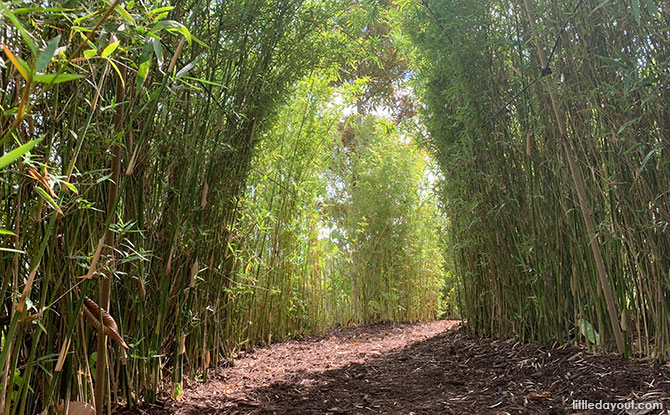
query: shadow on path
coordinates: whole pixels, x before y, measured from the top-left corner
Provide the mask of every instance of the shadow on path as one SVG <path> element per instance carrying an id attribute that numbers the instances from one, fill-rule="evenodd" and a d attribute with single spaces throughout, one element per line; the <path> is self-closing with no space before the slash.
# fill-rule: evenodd
<path id="1" fill-rule="evenodd" d="M 276 353 L 270 347 L 257 361 L 281 365 L 280 376 L 270 374 L 266 379 L 280 379 L 255 385 L 257 368 L 262 367 L 265 372 L 271 372 L 272 368 L 255 364 L 223 370 L 221 380 L 198 386 L 191 397 L 173 405 L 167 413 L 183 415 L 248 414 L 571 414 L 587 414 L 626 413 L 632 415 L 659 414 L 663 411 L 636 411 L 572 410 L 572 401 L 579 399 L 612 402 L 658 402 L 670 408 L 670 369 L 666 366 L 629 362 L 613 356 L 594 356 L 573 347 L 547 349 L 472 336 L 450 325 L 418 342 L 406 337 L 404 347 L 379 352 L 374 346 L 385 341 L 384 326 L 363 328 L 319 341 L 293 342 Z M 406 330 L 414 326 L 406 325 L 399 329 L 394 325 L 393 331 Z M 325 362 L 335 368 L 317 367 Z M 331 354 L 338 354 L 343 358 L 338 360 Z M 365 344 L 357 341 L 365 336 Z"/>

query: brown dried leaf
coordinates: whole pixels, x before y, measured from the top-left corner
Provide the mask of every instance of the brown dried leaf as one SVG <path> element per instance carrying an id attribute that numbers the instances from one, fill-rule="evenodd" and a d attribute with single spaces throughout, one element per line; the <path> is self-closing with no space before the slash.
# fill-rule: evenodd
<path id="1" fill-rule="evenodd" d="M 100 314 L 102 314 L 102 322 L 104 326 L 103 328 L 104 334 L 114 340 L 123 348 L 127 350 L 128 347 L 118 330 L 118 327 L 114 319 L 106 310 L 102 309 L 91 299 L 85 296 L 84 299 L 84 305 L 83 310 L 85 318 L 98 330 L 100 330 Z"/>
<path id="2" fill-rule="evenodd" d="M 525 398 L 530 399 L 542 399 L 550 397 L 551 393 L 552 392 L 546 391 L 541 393 L 531 392 L 527 395 L 526 394 Z"/>
<path id="3" fill-rule="evenodd" d="M 96 413 L 95 408 L 91 405 L 85 402 L 71 401 L 68 408 L 67 415 L 95 415 Z M 58 407 L 58 412 L 62 414 L 64 413 L 64 403 L 61 403 Z"/>
<path id="4" fill-rule="evenodd" d="M 42 185 L 52 198 L 57 199 L 58 199 L 58 197 L 49 184 L 47 180 L 49 174 L 45 174 L 45 176 L 43 176 L 33 168 L 30 168 L 28 172 L 28 173 L 31 177 L 32 178 L 37 181 Z"/>

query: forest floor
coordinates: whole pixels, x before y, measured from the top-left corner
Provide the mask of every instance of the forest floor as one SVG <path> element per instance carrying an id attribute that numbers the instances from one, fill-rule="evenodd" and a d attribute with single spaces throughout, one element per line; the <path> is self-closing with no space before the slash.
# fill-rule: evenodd
<path id="1" fill-rule="evenodd" d="M 638 415 L 666 413 L 662 410 L 632 409 L 604 410 L 572 409 L 573 400 L 587 400 L 595 405 L 599 401 L 617 403 L 634 401 L 660 404 L 670 410 L 670 366 L 624 360 L 612 355 L 595 355 L 571 346 L 552 348 L 519 344 L 512 340 L 485 339 L 466 333 L 455 320 L 414 324 L 386 324 L 335 330 L 324 337 L 278 343 L 258 350 L 236 361 L 234 366 L 218 370 L 208 382 L 188 385 L 181 399 L 133 413 L 159 415 L 279 414 L 460 414 L 551 414 L 619 414 Z"/>

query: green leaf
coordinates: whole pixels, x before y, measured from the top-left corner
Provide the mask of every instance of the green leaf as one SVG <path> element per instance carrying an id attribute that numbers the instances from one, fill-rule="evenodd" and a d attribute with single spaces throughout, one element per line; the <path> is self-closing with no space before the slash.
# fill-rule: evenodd
<path id="1" fill-rule="evenodd" d="M 137 85 L 138 89 L 141 88 L 148 75 L 149 70 L 150 66 L 150 61 L 146 61 L 139 66 L 137 73 Z"/>
<path id="2" fill-rule="evenodd" d="M 638 171 L 638 176 L 642 172 L 646 165 L 650 160 L 653 156 L 653 155 L 657 153 L 658 149 L 658 145 L 657 145 L 646 155 Z"/>
<path id="3" fill-rule="evenodd" d="M 641 117 L 637 117 L 637 118 L 630 120 L 623 124 L 618 130 L 617 134 L 621 134 L 624 130 L 633 124 L 640 120 Z"/>
<path id="4" fill-rule="evenodd" d="M 140 57 L 138 69 L 137 73 L 136 84 L 138 91 L 142 86 L 148 75 L 150 67 L 151 59 L 153 52 L 153 46 L 152 37 L 147 36 L 144 44 L 142 53 Z"/>
<path id="5" fill-rule="evenodd" d="M 37 74 L 33 76 L 33 81 L 38 82 L 53 84 L 57 84 L 69 81 L 83 78 L 83 76 L 78 74 L 71 74 L 65 73 L 60 75 L 56 74 Z"/>
<path id="6" fill-rule="evenodd" d="M 649 93 L 641 102 L 642 105 L 646 104 L 648 101 L 654 97 L 662 85 L 662 81 L 658 81 L 654 87 Z"/>
<path id="7" fill-rule="evenodd" d="M 153 47 L 154 52 L 156 56 L 159 67 L 162 66 L 163 62 L 163 55 L 162 46 L 160 40 L 161 39 L 151 38 L 151 42 Z"/>
<path id="8" fill-rule="evenodd" d="M 51 61 L 58 47 L 61 37 L 60 35 L 56 36 L 56 37 L 49 41 L 46 47 L 42 52 L 39 57 L 36 64 L 36 70 L 41 71 L 45 69 Z"/>
<path id="9" fill-rule="evenodd" d="M 190 46 L 192 40 L 191 35 L 187 28 L 182 24 L 178 22 L 171 20 L 163 20 L 154 25 L 151 30 L 152 32 L 157 33 L 162 30 L 166 30 L 172 32 L 176 32 L 182 34 L 186 39 Z"/>
<path id="10" fill-rule="evenodd" d="M 133 25 L 137 25 L 135 21 L 125 8 L 120 5 L 117 5 L 115 9 L 116 12 L 125 20 Z"/>
<path id="11" fill-rule="evenodd" d="M 637 23 L 640 24 L 640 4 L 639 0 L 632 0 L 632 9 L 634 17 Z"/>
<path id="12" fill-rule="evenodd" d="M 172 6 L 164 6 L 166 7 L 161 7 L 154 9 L 153 9 L 148 13 L 150 16 L 154 16 L 163 14 L 170 11 L 174 9 L 174 7 Z"/>
<path id="13" fill-rule="evenodd" d="M 29 14 L 32 13 L 47 13 L 68 12 L 75 11 L 76 9 L 69 8 L 53 7 L 48 8 L 38 7 L 30 7 L 26 8 L 19 8 L 12 10 L 15 15 Z"/>
<path id="14" fill-rule="evenodd" d="M 167 17 L 168 16 L 168 12 L 164 12 L 164 13 L 159 14 L 154 17 L 154 21 L 159 21 Z"/>
<path id="15" fill-rule="evenodd" d="M 197 59 L 184 66 L 181 70 L 180 70 L 177 72 L 176 77 L 178 78 L 184 75 L 190 71 L 197 63 Z"/>
<path id="16" fill-rule="evenodd" d="M 590 322 L 580 318 L 578 322 L 581 334 L 591 343 L 598 345 L 600 344 L 600 338 L 598 333 L 593 327 Z"/>
<path id="17" fill-rule="evenodd" d="M 27 153 L 36 145 L 39 140 L 32 140 L 27 143 L 11 151 L 0 158 L 0 169 L 2 169 L 8 165 L 12 163 L 22 156 Z"/>
<path id="18" fill-rule="evenodd" d="M 69 190 L 75 194 L 78 194 L 78 190 L 77 189 L 72 183 L 67 182 L 63 181 L 65 182 L 62 182 Z"/>
<path id="19" fill-rule="evenodd" d="M 89 366 L 91 369 L 91 374 L 94 375 L 95 375 L 95 369 L 97 361 L 97 352 L 94 352 L 90 355 L 89 360 Z"/>
<path id="20" fill-rule="evenodd" d="M 106 58 L 109 56 L 118 48 L 120 41 L 117 41 L 110 44 L 102 51 L 101 56 L 101 57 Z"/>
<path id="21" fill-rule="evenodd" d="M 57 211 L 62 214 L 62 212 L 58 204 L 42 187 L 37 186 L 34 188 L 40 197 L 41 197 Z"/>
<path id="22" fill-rule="evenodd" d="M 97 50 L 95 49 L 88 49 L 83 52 L 83 56 L 87 59 L 89 59 L 97 54 Z"/>
<path id="23" fill-rule="evenodd" d="M 628 70 L 631 69 L 627 64 L 627 63 L 622 61 L 618 59 L 614 59 L 604 56 L 596 55 L 597 58 L 613 66 Z"/>
<path id="24" fill-rule="evenodd" d="M 140 56 L 139 63 L 141 64 L 146 62 L 150 60 L 153 53 L 153 37 L 149 36 L 145 37 L 145 42 L 143 46 L 142 52 Z"/>
<path id="25" fill-rule="evenodd" d="M 181 383 L 177 383 L 175 386 L 175 389 L 173 393 L 173 398 L 176 399 L 180 399 L 183 394 Z"/>
<path id="26" fill-rule="evenodd" d="M 15 236 L 17 235 L 13 232 L 2 228 L 0 228 L 0 235 L 8 235 Z"/>
<path id="27" fill-rule="evenodd" d="M 125 81 L 119 69 L 115 63 L 111 60 L 107 62 L 109 62 L 117 74 L 118 77 L 121 82 L 122 85 L 125 89 Z"/>

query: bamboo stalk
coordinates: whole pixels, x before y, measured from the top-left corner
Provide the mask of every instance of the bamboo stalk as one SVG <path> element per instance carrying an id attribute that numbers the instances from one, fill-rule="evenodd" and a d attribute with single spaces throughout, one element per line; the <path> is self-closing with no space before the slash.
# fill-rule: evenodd
<path id="1" fill-rule="evenodd" d="M 602 250 L 599 242 L 585 189 L 584 180 L 576 160 L 566 128 L 564 116 L 549 77 L 545 77 L 545 81 L 549 94 L 553 109 L 560 132 L 561 139 L 579 201 L 582 216 L 586 226 L 590 241 L 589 241 L 598 272 L 599 281 L 605 297 L 612 330 L 617 344 L 618 353 L 623 355 L 626 350 L 620 325 L 615 301 L 613 297 L 610 283 L 602 256 Z M 542 68 L 547 68 L 548 61 L 545 53 L 543 44 L 539 36 L 536 26 L 535 18 L 532 11 L 530 0 L 523 0 L 526 10 L 531 30 L 536 40 L 536 49 Z"/>
<path id="2" fill-rule="evenodd" d="M 103 320 L 102 313 L 108 311 L 110 304 L 111 286 L 112 278 L 110 274 L 105 278 L 101 279 L 99 291 L 100 325 L 98 332 L 96 373 L 95 393 L 96 411 L 96 415 L 102 415 L 105 401 L 104 397 L 107 362 L 107 337 L 104 332 L 105 324 Z M 114 212 L 118 194 L 121 171 L 121 149 L 118 144 L 114 144 L 112 148 L 113 157 L 111 163 L 112 181 L 108 187 L 107 198 L 107 214 L 111 216 Z M 116 86 L 117 105 L 114 117 L 114 134 L 121 134 L 124 129 L 124 111 L 125 89 L 121 80 L 118 80 Z M 113 248 L 115 241 L 114 234 L 107 228 L 105 235 L 105 242 L 109 251 L 109 255 L 113 255 Z M 125 69 L 123 68 L 120 76 L 123 78 L 125 74 Z"/>

